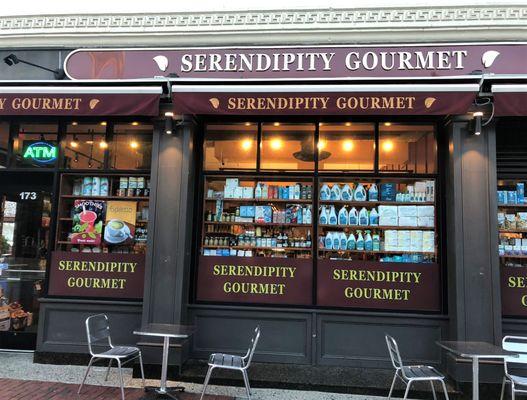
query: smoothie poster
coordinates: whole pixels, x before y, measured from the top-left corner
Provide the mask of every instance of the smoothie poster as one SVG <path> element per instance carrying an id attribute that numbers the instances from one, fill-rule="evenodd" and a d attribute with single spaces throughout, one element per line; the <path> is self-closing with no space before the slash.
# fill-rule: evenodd
<path id="1" fill-rule="evenodd" d="M 135 230 L 137 207 L 137 203 L 133 201 L 108 201 L 107 204 L 106 219 L 104 233 L 104 239 L 106 243 L 115 245 L 126 244 L 133 242 Z"/>
<path id="2" fill-rule="evenodd" d="M 91 200 L 75 200 L 73 213 L 72 236 L 71 240 L 72 244 L 85 244 L 97 246 L 101 244 L 101 237 L 105 212 L 105 201 Z"/>

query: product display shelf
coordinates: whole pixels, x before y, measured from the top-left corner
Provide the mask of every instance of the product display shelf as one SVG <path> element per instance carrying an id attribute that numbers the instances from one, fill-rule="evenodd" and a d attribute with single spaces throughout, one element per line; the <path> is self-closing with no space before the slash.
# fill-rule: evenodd
<path id="1" fill-rule="evenodd" d="M 75 199 L 98 200 L 129 200 L 144 201 L 148 201 L 150 197 L 140 196 L 141 197 L 133 196 L 94 196 L 72 195 L 62 195 L 59 197 L 66 199 Z"/>
<path id="2" fill-rule="evenodd" d="M 344 229 L 348 228 L 354 230 L 413 230 L 435 230 L 435 227 L 428 227 L 406 226 L 383 226 L 365 225 L 361 226 L 357 225 L 338 225 L 322 224 L 318 224 L 319 228 L 339 228 Z"/>
<path id="3" fill-rule="evenodd" d="M 500 255 L 499 258 L 502 259 L 507 259 L 511 258 L 518 259 L 527 259 L 527 255 Z"/>
<path id="4" fill-rule="evenodd" d="M 296 251 L 311 252 L 311 247 L 274 247 L 252 246 L 224 246 L 206 245 L 202 245 L 203 248 L 219 249 L 254 250 L 258 250 L 281 251 Z"/>
<path id="5" fill-rule="evenodd" d="M 292 203 L 290 204 L 304 203 L 311 204 L 314 200 L 302 199 L 286 199 L 270 198 L 272 199 L 267 198 L 263 199 L 264 198 L 205 198 L 205 201 L 218 201 L 218 200 L 226 202 L 245 203 L 252 203 L 250 202 L 259 203 Z"/>
<path id="6" fill-rule="evenodd" d="M 269 223 L 247 222 L 233 222 L 229 221 L 227 222 L 219 221 L 221 222 L 215 221 L 205 221 L 204 224 L 207 225 L 233 225 L 256 226 L 262 226 L 264 227 L 269 226 L 292 227 L 300 227 L 311 228 L 311 224 L 284 223 Z"/>
<path id="7" fill-rule="evenodd" d="M 499 231 L 499 233 L 513 233 L 511 234 L 518 233 L 527 233 L 527 229 L 506 229 L 500 228 Z"/>
<path id="8" fill-rule="evenodd" d="M 527 204 L 498 204 L 497 207 L 500 208 L 527 208 Z"/>
<path id="9" fill-rule="evenodd" d="M 372 205 L 435 205 L 435 203 L 427 201 L 417 202 L 408 202 L 386 201 L 364 201 L 342 200 L 319 200 L 319 204 L 330 204 L 328 205 L 335 204 L 340 204 L 352 206 L 364 206 L 364 207 Z"/>
<path id="10" fill-rule="evenodd" d="M 319 252 L 326 253 L 339 253 L 362 254 L 410 254 L 431 255 L 435 255 L 437 252 L 403 251 L 388 251 L 384 250 L 376 251 L 354 250 L 348 250 L 324 249 L 318 248 Z"/>

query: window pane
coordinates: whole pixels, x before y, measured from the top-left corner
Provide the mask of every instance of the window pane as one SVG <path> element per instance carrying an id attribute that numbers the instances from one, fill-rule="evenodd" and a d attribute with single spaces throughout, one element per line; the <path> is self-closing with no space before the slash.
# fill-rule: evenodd
<path id="1" fill-rule="evenodd" d="M 423 125 L 397 124 L 383 123 L 380 127 L 379 170 L 385 172 L 432 173 L 436 173 L 437 156 L 434 129 L 433 125 Z"/>
<path id="2" fill-rule="evenodd" d="M 14 142 L 14 153 L 16 166 L 21 167 L 44 168 L 51 168 L 55 166 L 58 154 L 57 136 L 58 128 L 57 124 L 21 124 L 17 139 Z"/>
<path id="3" fill-rule="evenodd" d="M 280 170 L 314 170 L 314 138 L 315 124 L 293 124 L 271 123 L 265 123 L 262 127 L 261 168 L 261 169 Z"/>
<path id="4" fill-rule="evenodd" d="M 7 165 L 7 158 L 9 138 L 9 124 L 5 122 L 1 122 L 3 123 L 0 123 L 0 168 L 5 168 Z"/>
<path id="5" fill-rule="evenodd" d="M 62 168 L 79 169 L 86 169 L 90 168 L 97 169 L 102 169 L 104 166 L 104 156 L 105 150 L 108 146 L 105 140 L 105 136 L 106 126 L 98 124 L 76 124 L 74 123 L 67 126 L 67 135 L 63 141 L 62 146 L 64 153 Z"/>
<path id="6" fill-rule="evenodd" d="M 152 142 L 153 126 L 148 124 L 134 122 L 132 123 L 115 125 L 113 139 L 110 145 L 110 167 L 117 169 L 124 169 L 128 170 L 137 169 L 149 170 L 151 165 Z"/>
<path id="7" fill-rule="evenodd" d="M 246 123 L 244 124 L 211 124 L 207 125 L 204 146 L 204 169 L 209 171 L 214 170 L 252 170 L 256 169 L 257 138 L 257 132 L 258 128 L 256 123 Z"/>
<path id="8" fill-rule="evenodd" d="M 374 124 L 368 123 L 351 123 L 320 123 L 320 129 L 318 149 L 319 149 L 319 170 L 338 170 L 357 171 L 374 170 L 375 146 L 374 140 L 375 130 Z"/>

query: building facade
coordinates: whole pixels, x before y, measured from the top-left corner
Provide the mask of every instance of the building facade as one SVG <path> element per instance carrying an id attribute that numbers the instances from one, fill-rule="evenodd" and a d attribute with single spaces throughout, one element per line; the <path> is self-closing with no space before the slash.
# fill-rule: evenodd
<path id="1" fill-rule="evenodd" d="M 197 326 L 193 340 L 173 345 L 173 363 L 206 358 L 211 351 L 244 351 L 245 339 L 258 324 L 264 335 L 256 357 L 263 378 L 278 366 L 305 371 L 329 371 L 334 367 L 365 370 L 391 367 L 383 340 L 386 332 L 397 338 L 406 359 L 439 366 L 460 382 L 466 380 L 466 365 L 441 353 L 436 340 L 477 340 L 500 343 L 503 334 L 523 334 L 527 328 L 523 268 L 526 255 L 524 202 L 524 107 L 527 8 L 519 6 L 480 6 L 199 13 L 1 17 L 0 46 L 3 57 L 1 95 L 2 264 L 3 324 L 0 347 L 34 349 L 38 361 L 56 361 L 60 357 L 86 353 L 84 319 L 100 311 L 109 315 L 117 342 L 143 345 L 148 363 L 157 363 L 160 345 L 134 336 L 131 331 L 143 322 L 188 323 Z M 65 79 L 54 79 L 54 69 L 64 69 Z M 357 377 L 353 385 L 370 382 L 365 374 Z M 24 61 L 47 67 L 53 71 L 37 69 Z"/>

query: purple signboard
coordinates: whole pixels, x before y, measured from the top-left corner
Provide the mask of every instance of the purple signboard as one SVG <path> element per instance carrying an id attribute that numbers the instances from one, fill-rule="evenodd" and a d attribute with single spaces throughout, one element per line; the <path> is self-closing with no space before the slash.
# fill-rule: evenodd
<path id="1" fill-rule="evenodd" d="M 441 92 L 361 93 L 254 93 L 185 92 L 183 87 L 172 93 L 174 112 L 184 114 L 261 115 L 279 115 L 285 112 L 289 115 L 339 115 L 343 114 L 350 115 L 434 115 L 465 114 L 476 97 L 476 92 Z"/>
<path id="2" fill-rule="evenodd" d="M 156 116 L 159 112 L 159 94 L 134 93 L 120 94 L 105 94 L 101 93 L 85 94 L 61 94 L 37 93 L 33 94 L 13 93 L 0 93 L 0 115 L 32 115 L 55 116 L 135 116 L 139 115 L 150 116 Z"/>
<path id="3" fill-rule="evenodd" d="M 527 44 L 481 44 L 402 45 L 388 46 L 275 47 L 163 49 L 82 49 L 71 52 L 65 61 L 65 71 L 71 79 L 142 79 L 160 76 L 179 78 L 228 80 L 233 79 L 273 80 L 278 79 L 321 79 L 392 78 L 396 79 L 465 76 L 476 73 L 497 74 L 527 74 Z"/>

